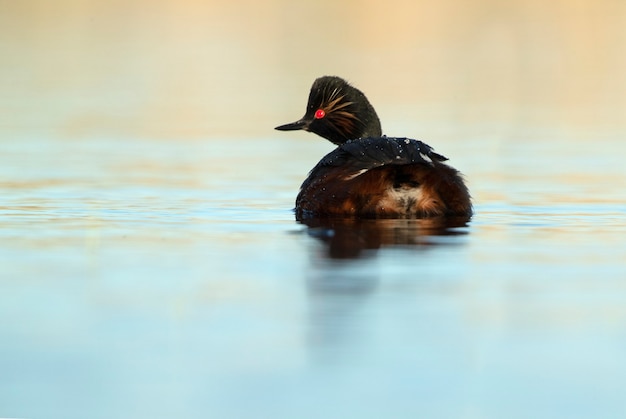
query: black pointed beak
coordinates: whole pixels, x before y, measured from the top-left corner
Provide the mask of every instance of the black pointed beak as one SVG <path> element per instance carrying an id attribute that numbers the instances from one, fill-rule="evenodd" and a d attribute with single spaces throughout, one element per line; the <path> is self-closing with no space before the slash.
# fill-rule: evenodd
<path id="1" fill-rule="evenodd" d="M 306 130 L 308 128 L 309 122 L 303 119 L 301 119 L 301 120 L 276 127 L 275 130 L 285 131 L 302 130 L 302 129 Z"/>

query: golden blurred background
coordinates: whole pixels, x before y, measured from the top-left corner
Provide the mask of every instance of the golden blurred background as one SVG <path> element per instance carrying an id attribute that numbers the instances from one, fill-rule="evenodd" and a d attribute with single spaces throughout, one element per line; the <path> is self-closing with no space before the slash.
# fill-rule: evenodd
<path id="1" fill-rule="evenodd" d="M 623 129 L 626 112 L 626 2 L 620 0 L 428 1 L 334 1 L 296 2 L 283 0 L 251 1 L 151 1 L 30 0 L 0 2 L 0 106 L 2 131 L 9 137 L 46 134 L 66 138 L 108 137 L 113 138 L 211 138 L 271 136 L 273 126 L 301 117 L 312 79 L 323 74 L 342 75 L 367 93 L 391 134 L 420 136 L 420 132 L 397 132 L 399 123 L 416 131 L 428 121 L 469 126 L 476 123 L 515 128 L 526 126 L 568 127 L 593 131 Z"/>

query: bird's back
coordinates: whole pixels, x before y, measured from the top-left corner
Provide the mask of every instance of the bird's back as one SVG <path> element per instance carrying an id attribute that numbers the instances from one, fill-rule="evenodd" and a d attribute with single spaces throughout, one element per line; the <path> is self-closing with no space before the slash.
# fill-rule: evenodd
<path id="1" fill-rule="evenodd" d="M 431 147 L 420 141 L 406 138 L 374 137 L 348 141 L 324 157 L 313 169 L 303 184 L 296 200 L 296 211 L 299 219 L 323 216 L 356 216 L 377 218 L 396 217 L 418 217 L 444 215 L 472 215 L 469 193 L 458 171 L 443 163 L 447 158 L 434 152 Z"/>

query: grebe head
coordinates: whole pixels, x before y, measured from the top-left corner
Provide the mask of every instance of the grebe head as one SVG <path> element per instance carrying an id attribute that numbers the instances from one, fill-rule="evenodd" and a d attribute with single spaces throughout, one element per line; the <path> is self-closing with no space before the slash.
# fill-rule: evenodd
<path id="1" fill-rule="evenodd" d="M 366 137 L 378 137 L 382 136 L 380 121 L 374 109 L 363 93 L 349 84 L 341 78 L 333 76 L 325 76 L 315 80 L 311 88 L 305 115 L 298 121 L 276 127 L 277 130 L 286 131 L 302 129 L 319 135 L 337 145 L 342 144 L 349 140 Z"/>

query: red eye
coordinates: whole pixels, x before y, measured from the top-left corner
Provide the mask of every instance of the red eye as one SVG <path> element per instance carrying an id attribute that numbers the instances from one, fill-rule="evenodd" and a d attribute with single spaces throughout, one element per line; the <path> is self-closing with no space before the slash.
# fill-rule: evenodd
<path id="1" fill-rule="evenodd" d="M 322 109 L 318 109 L 315 113 L 314 117 L 316 118 L 314 119 L 320 119 L 324 118 L 326 114 L 324 110 Z"/>

